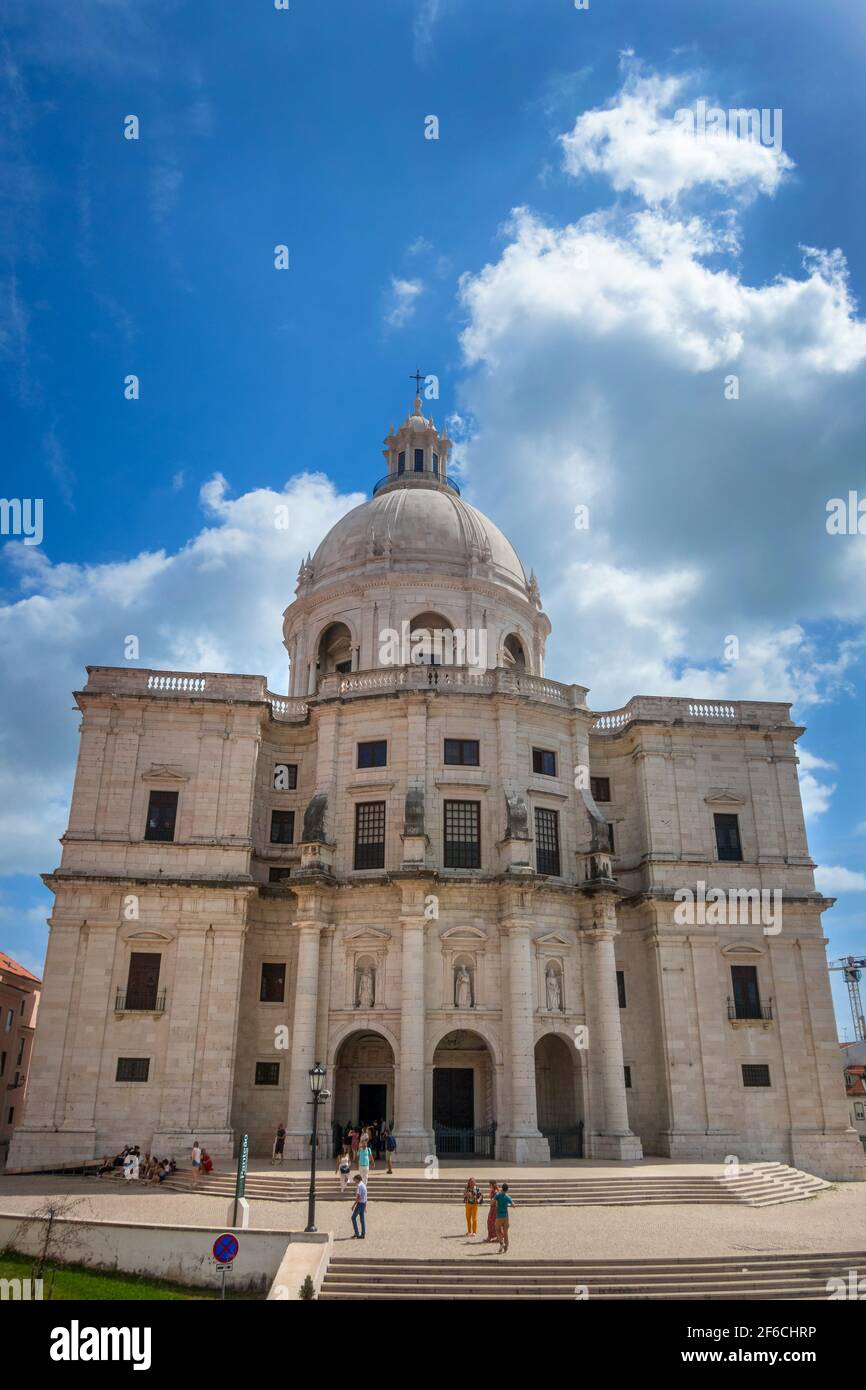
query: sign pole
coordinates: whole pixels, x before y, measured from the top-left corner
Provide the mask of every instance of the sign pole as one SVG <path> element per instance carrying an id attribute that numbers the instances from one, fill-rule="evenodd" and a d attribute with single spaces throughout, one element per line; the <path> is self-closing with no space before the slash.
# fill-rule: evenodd
<path id="1" fill-rule="evenodd" d="M 247 1171 L 249 1155 L 249 1135 L 245 1133 L 242 1137 L 239 1150 L 232 1224 L 236 1228 L 238 1221 L 238 1206 L 245 1193 L 245 1180 Z"/>

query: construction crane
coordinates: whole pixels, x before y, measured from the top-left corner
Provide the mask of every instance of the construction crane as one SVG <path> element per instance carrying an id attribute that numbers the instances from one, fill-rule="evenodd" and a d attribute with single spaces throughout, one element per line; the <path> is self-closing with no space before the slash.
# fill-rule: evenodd
<path id="1" fill-rule="evenodd" d="M 857 958 L 849 956 L 830 963 L 829 967 L 830 971 L 841 971 L 847 986 L 854 1027 L 855 1040 L 866 1041 L 866 1021 L 864 1017 L 859 985 L 862 971 L 866 969 L 866 958 Z"/>

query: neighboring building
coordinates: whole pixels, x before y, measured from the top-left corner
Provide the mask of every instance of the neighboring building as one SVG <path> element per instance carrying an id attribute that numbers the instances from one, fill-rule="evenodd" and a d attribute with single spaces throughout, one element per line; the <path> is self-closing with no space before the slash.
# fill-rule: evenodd
<path id="1" fill-rule="evenodd" d="M 23 1115 L 41 985 L 40 979 L 0 950 L 0 1164 L 5 1160 L 14 1128 L 20 1123 Z"/>
<path id="2" fill-rule="evenodd" d="M 845 1071 L 845 1083 L 849 1104 L 849 1111 L 851 1123 L 859 1135 L 862 1143 L 866 1148 L 866 1041 L 859 1041 L 841 1044 Z"/>
<path id="3" fill-rule="evenodd" d="M 797 780 L 796 727 L 784 703 L 637 697 L 617 712 L 591 712 L 584 687 L 549 680 L 543 667 L 548 625 L 536 582 L 498 527 L 461 499 L 448 474 L 449 445 L 415 400 L 414 413 L 384 441 L 388 470 L 369 501 L 342 517 L 303 566 L 282 629 L 291 669 L 288 695 L 271 695 L 262 677 L 93 667 L 76 699 L 82 714 L 79 761 L 60 867 L 45 879 L 55 894 L 42 1014 L 27 1113 L 9 1157 L 17 1166 L 97 1155 L 133 1141 L 157 1153 L 182 1153 L 196 1136 L 225 1161 L 244 1130 L 263 1154 L 279 1121 L 286 1122 L 290 1157 L 309 1155 L 309 1068 L 321 1058 L 331 1091 L 324 1127 L 380 1117 L 395 1123 L 402 1162 L 452 1148 L 532 1163 L 573 1146 L 581 1125 L 586 1156 L 778 1159 L 835 1179 L 866 1176 L 842 1089 L 821 914 L 829 904 L 815 889 Z M 784 917 L 719 925 L 719 905 L 700 900 L 702 883 L 724 891 L 740 919 L 773 889 L 782 892 Z M 686 888 L 699 898 L 690 917 L 676 893 Z"/>

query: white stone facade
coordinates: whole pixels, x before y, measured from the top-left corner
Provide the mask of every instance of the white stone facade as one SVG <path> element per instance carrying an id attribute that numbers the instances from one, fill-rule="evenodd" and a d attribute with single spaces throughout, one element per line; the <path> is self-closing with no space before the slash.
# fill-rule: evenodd
<path id="1" fill-rule="evenodd" d="M 448 445 L 416 403 L 414 414 L 386 440 L 387 478 L 372 500 L 342 519 L 300 572 L 297 597 L 283 618 L 291 670 L 288 696 L 272 696 L 261 677 L 93 668 L 76 698 L 83 713 L 79 762 L 60 868 L 46 878 L 56 899 L 26 1113 L 12 1143 L 10 1167 L 95 1156 L 128 1142 L 179 1155 L 198 1137 L 224 1163 L 245 1131 L 260 1154 L 285 1122 L 290 1157 L 309 1154 L 309 1067 L 323 1061 L 332 1095 L 323 1112 L 322 1152 L 330 1150 L 331 1124 L 377 1117 L 359 1112 L 373 1105 L 396 1130 L 400 1159 L 420 1161 L 435 1151 L 439 1126 L 494 1132 L 499 1159 L 544 1162 L 558 1136 L 582 1123 L 585 1156 L 779 1159 L 831 1178 L 864 1177 L 863 1150 L 848 1120 L 820 921 L 827 902 L 815 891 L 796 774 L 796 727 L 785 704 L 637 698 L 617 713 L 592 713 L 584 689 L 544 677 L 544 645 L 549 629 L 535 584 L 500 531 L 461 500 L 447 477 Z M 387 664 L 381 634 L 418 620 L 486 634 L 486 661 L 464 665 Z M 781 921 L 720 923 L 698 910 L 685 922 L 675 892 L 702 884 L 726 890 L 781 890 Z M 478 867 L 446 866 L 445 802 L 478 804 Z M 384 803 L 382 864 L 355 868 L 356 806 Z M 145 839 L 152 791 L 177 799 L 171 840 Z M 716 817 L 735 818 L 741 858 L 721 860 Z M 538 813 L 558 831 L 558 858 L 540 858 Z M 477 763 L 445 762 L 445 740 L 478 745 Z M 295 812 L 292 843 L 271 841 L 273 812 Z M 359 743 L 380 743 L 374 765 L 359 766 Z M 592 798 L 588 776 L 609 781 L 609 802 Z M 284 786 L 274 769 L 297 769 Z"/>

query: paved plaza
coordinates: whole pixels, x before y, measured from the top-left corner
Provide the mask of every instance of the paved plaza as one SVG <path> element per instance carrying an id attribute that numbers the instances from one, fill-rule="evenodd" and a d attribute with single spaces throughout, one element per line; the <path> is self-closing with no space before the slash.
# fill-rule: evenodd
<path id="1" fill-rule="evenodd" d="M 513 1215 L 511 1255 L 522 1258 L 655 1258 L 861 1249 L 866 1239 L 866 1182 L 837 1185 L 809 1200 L 765 1208 L 677 1204 L 644 1206 L 517 1207 Z M 484 1244 L 487 1208 L 479 1212 L 479 1237 L 466 1238 L 463 1206 L 377 1201 L 374 1174 L 368 1211 L 368 1238 L 364 1243 L 351 1239 L 350 1198 L 317 1203 L 317 1224 L 320 1231 L 334 1230 L 335 1254 L 364 1257 L 437 1259 L 486 1255 L 497 1258 L 496 1247 Z M 70 1214 L 85 1219 L 215 1227 L 226 1224 L 230 1214 L 226 1198 L 191 1192 L 172 1192 L 113 1179 L 0 1176 L 0 1212 L 23 1212 L 43 1207 L 51 1197 L 60 1195 L 78 1203 Z M 250 1205 L 250 1223 L 256 1229 L 299 1230 L 307 1224 L 306 1202 L 253 1200 Z M 491 1172 L 477 1164 L 471 1169 L 447 1165 L 447 1176 L 511 1179 L 551 1175 L 550 1169 L 512 1168 L 497 1163 Z M 670 1173 L 718 1170 L 713 1164 L 658 1165 Z M 610 1171 L 606 1165 L 568 1165 L 567 1173 Z"/>

